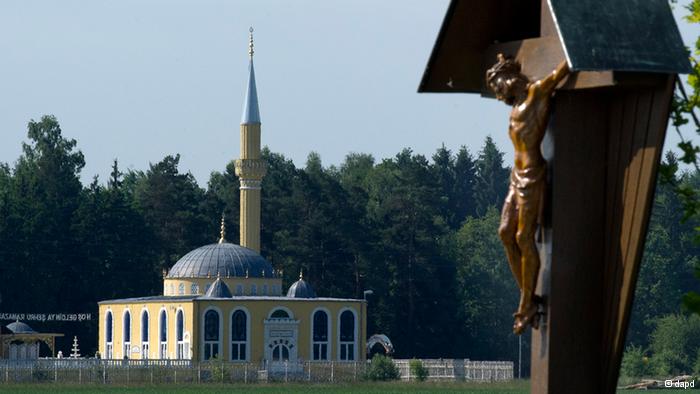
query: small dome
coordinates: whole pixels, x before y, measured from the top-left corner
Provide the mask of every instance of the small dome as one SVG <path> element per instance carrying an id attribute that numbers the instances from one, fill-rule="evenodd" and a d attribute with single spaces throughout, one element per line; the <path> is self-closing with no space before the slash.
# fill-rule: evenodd
<path id="1" fill-rule="evenodd" d="M 287 297 L 292 298 L 316 298 L 316 294 L 311 285 L 303 280 L 303 276 L 300 274 L 300 279 L 292 284 L 289 289 L 287 293 Z"/>
<path id="2" fill-rule="evenodd" d="M 206 293 L 204 297 L 209 298 L 231 298 L 232 296 L 230 290 L 226 284 L 218 277 L 212 284 Z"/>
<path id="3" fill-rule="evenodd" d="M 17 321 L 7 325 L 6 328 L 10 330 L 11 332 L 15 334 L 29 333 L 33 333 L 37 332 L 33 330 L 30 326 L 25 323 Z"/>
<path id="4" fill-rule="evenodd" d="M 167 274 L 166 278 L 203 278 L 220 276 L 250 277 L 254 278 L 273 277 L 273 269 L 271 264 L 257 252 L 244 247 L 225 242 L 203 246 L 191 251 L 178 260 Z"/>

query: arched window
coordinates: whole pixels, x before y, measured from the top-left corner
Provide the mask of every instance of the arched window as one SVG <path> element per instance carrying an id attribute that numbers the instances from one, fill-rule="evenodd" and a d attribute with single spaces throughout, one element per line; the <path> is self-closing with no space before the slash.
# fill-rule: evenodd
<path id="1" fill-rule="evenodd" d="M 176 337 L 177 345 L 176 358 L 181 359 L 186 358 L 185 350 L 184 337 L 184 317 L 183 312 L 181 309 L 177 311 L 176 318 Z"/>
<path id="2" fill-rule="evenodd" d="M 257 294 L 257 286 L 255 284 L 251 284 L 251 294 L 252 296 L 256 296 Z"/>
<path id="3" fill-rule="evenodd" d="M 185 285 L 182 283 L 180 283 L 178 287 L 178 295 L 184 295 Z"/>
<path id="4" fill-rule="evenodd" d="M 142 359 L 149 359 L 149 316 L 148 311 L 144 309 L 141 315 L 141 335 L 142 351 L 141 356 L 142 354 Z"/>
<path id="5" fill-rule="evenodd" d="M 220 326 L 219 321 L 221 320 L 218 312 L 214 310 L 209 310 L 205 313 L 204 322 L 204 360 L 208 360 L 219 356 Z"/>
<path id="6" fill-rule="evenodd" d="M 287 345 L 283 344 L 276 344 L 273 349 L 272 356 L 273 361 L 288 361 L 289 359 L 289 348 Z"/>
<path id="7" fill-rule="evenodd" d="M 128 310 L 124 312 L 123 325 L 123 358 L 130 358 L 131 352 L 131 316 Z"/>
<path id="8" fill-rule="evenodd" d="M 340 338 L 340 360 L 350 361 L 355 360 L 355 317 L 351 310 L 344 310 L 340 316 L 340 330 L 339 334 Z"/>
<path id="9" fill-rule="evenodd" d="M 232 314 L 231 321 L 231 339 L 232 343 L 231 360 L 236 361 L 243 361 L 247 360 L 247 316 L 245 311 L 239 309 Z"/>
<path id="10" fill-rule="evenodd" d="M 270 316 L 270 318 L 275 318 L 279 319 L 286 318 L 290 318 L 288 312 L 282 309 L 276 309 Z"/>
<path id="11" fill-rule="evenodd" d="M 329 324 L 328 314 L 322 310 L 318 310 L 313 314 L 312 353 L 312 360 L 328 360 Z"/>
<path id="12" fill-rule="evenodd" d="M 236 286 L 236 295 L 238 296 L 242 296 L 243 294 L 243 286 L 239 284 L 237 285 Z"/>
<path id="13" fill-rule="evenodd" d="M 198 294 L 199 292 L 199 288 L 197 284 L 192 284 L 191 287 L 191 294 L 194 295 Z"/>
<path id="14" fill-rule="evenodd" d="M 107 359 L 113 359 L 113 317 L 111 311 L 107 311 L 105 322 L 105 335 L 106 343 L 105 350 L 106 354 L 103 356 Z"/>
<path id="15" fill-rule="evenodd" d="M 268 295 L 268 285 L 266 284 L 264 284 L 262 288 L 262 295 L 264 296 Z"/>
<path id="16" fill-rule="evenodd" d="M 277 285 L 274 285 L 274 283 L 271 287 L 271 295 L 279 295 L 278 293 L 278 289 Z"/>
<path id="17" fill-rule="evenodd" d="M 161 310 L 159 320 L 160 324 L 159 325 L 159 359 L 167 359 L 167 313 L 165 310 Z"/>

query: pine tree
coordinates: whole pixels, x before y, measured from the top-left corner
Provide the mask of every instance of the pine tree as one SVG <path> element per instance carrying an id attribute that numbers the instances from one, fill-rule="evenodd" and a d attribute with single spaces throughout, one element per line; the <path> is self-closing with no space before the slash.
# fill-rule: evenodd
<path id="1" fill-rule="evenodd" d="M 480 216 L 485 214 L 489 207 L 500 207 L 503 203 L 508 187 L 509 169 L 503 166 L 503 152 L 499 151 L 497 147 L 490 136 L 487 136 L 476 161 L 477 176 L 476 179 L 476 186 L 474 191 L 476 203 L 476 214 Z"/>

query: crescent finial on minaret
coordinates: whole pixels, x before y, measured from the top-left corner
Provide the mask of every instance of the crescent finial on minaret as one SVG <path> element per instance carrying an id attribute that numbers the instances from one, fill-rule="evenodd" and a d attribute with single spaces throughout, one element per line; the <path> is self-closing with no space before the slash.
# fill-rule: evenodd
<path id="1" fill-rule="evenodd" d="M 249 29 L 249 55 L 252 60 L 254 53 L 254 47 L 253 34 L 254 30 L 252 26 Z"/>

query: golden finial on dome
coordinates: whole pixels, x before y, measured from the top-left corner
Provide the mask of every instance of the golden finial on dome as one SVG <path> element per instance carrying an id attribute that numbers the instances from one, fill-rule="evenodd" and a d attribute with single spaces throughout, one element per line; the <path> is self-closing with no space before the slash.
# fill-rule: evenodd
<path id="1" fill-rule="evenodd" d="M 225 241 L 225 216 L 224 212 L 222 212 L 221 221 L 220 234 L 220 238 L 218 242 L 220 244 L 224 243 Z"/>
<path id="2" fill-rule="evenodd" d="M 252 26 L 249 29 L 249 56 L 252 60 L 254 53 L 254 49 L 253 32 L 254 30 Z"/>

